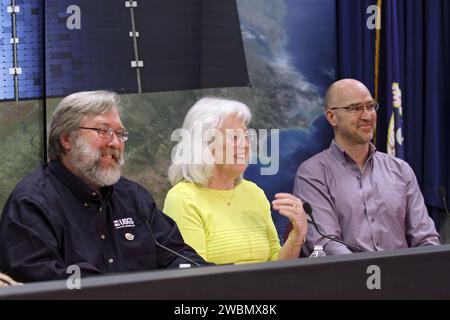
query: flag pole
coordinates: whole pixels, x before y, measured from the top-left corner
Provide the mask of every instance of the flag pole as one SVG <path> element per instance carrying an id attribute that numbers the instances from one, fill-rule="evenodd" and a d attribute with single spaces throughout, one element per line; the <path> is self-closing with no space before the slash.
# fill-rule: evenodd
<path id="1" fill-rule="evenodd" d="M 380 49 L 381 27 L 381 18 L 382 4 L 382 0 L 377 0 L 378 12 L 378 14 L 376 18 L 376 29 L 375 50 L 375 68 L 374 77 L 375 75 L 374 88 L 375 100 L 378 101 L 379 95 L 378 89 L 379 79 L 379 63 Z M 374 138 L 374 143 L 376 146 L 376 131 L 377 129 L 375 127 Z"/>

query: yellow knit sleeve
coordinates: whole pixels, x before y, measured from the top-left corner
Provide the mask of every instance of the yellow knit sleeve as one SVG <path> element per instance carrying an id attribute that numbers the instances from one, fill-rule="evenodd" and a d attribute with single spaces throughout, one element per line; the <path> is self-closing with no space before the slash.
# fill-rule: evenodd
<path id="1" fill-rule="evenodd" d="M 270 247 L 270 261 L 274 261 L 278 260 L 278 257 L 281 247 L 277 231 L 274 224 L 271 213 L 271 207 L 269 202 L 264 193 L 263 192 L 264 198 L 264 204 L 263 209 L 264 207 L 264 213 L 266 217 L 267 225 L 267 235 Z"/>
<path id="2" fill-rule="evenodd" d="M 177 185 L 170 190 L 169 191 L 166 197 L 164 205 L 163 212 L 173 219 L 176 222 L 185 242 L 189 245 L 201 256 L 206 260 L 208 260 L 206 246 L 206 240 L 203 220 L 193 201 L 189 198 L 189 193 L 185 191 Z"/>
<path id="3" fill-rule="evenodd" d="M 281 247 L 276 229 L 272 219 L 270 219 L 270 223 L 268 226 L 268 238 L 270 246 L 270 261 L 274 261 L 278 260 L 278 258 Z"/>

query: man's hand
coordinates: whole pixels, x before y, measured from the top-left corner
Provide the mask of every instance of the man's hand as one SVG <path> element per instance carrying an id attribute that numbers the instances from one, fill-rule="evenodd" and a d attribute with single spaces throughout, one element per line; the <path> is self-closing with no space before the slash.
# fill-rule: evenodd
<path id="1" fill-rule="evenodd" d="M 1 273 L 0 274 L 0 287 L 2 287 L 14 285 L 22 285 L 22 283 L 17 282 L 12 279 L 12 278 L 5 274 Z"/>

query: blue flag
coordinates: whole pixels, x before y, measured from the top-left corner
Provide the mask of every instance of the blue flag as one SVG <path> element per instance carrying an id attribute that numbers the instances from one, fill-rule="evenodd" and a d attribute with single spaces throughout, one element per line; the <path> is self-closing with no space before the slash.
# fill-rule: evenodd
<path id="1" fill-rule="evenodd" d="M 386 110 L 388 123 L 386 147 L 389 154 L 404 160 L 405 156 L 403 130 L 402 91 L 402 82 L 400 78 L 400 63 L 399 40 L 398 27 L 397 6 L 397 0 L 391 0 L 389 1 L 384 1 L 381 9 L 381 13 L 385 22 L 382 26 L 381 56 L 384 63 L 380 63 L 380 71 L 379 96 L 382 109 Z"/>

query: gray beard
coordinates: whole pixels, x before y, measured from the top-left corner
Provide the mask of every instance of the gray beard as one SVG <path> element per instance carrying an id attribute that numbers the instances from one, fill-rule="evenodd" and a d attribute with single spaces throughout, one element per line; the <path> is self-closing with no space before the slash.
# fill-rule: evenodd
<path id="1" fill-rule="evenodd" d="M 83 137 L 78 137 L 75 141 L 71 154 L 70 161 L 85 182 L 92 185 L 101 187 L 114 185 L 121 177 L 121 167 L 124 163 L 123 154 L 121 154 L 119 150 L 115 149 L 105 148 L 102 150 L 92 150 L 91 146 L 86 141 Z M 118 161 L 116 165 L 105 168 L 101 167 L 100 161 L 102 154 L 113 154 Z"/>

